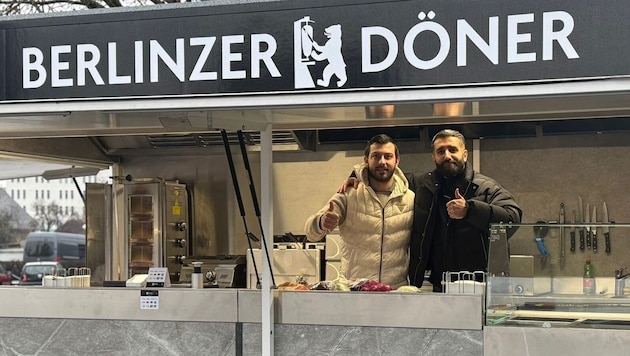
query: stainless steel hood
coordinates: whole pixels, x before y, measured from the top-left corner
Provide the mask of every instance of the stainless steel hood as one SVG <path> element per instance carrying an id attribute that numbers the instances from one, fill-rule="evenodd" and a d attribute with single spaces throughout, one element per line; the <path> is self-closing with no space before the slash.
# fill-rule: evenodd
<path id="1" fill-rule="evenodd" d="M 392 90 L 373 92 L 238 96 L 221 98 L 135 99 L 60 103 L 14 104 L 0 105 L 0 153 L 9 158 L 0 163 L 4 172 L 11 172 L 11 162 L 32 158 L 41 162 L 62 164 L 58 166 L 32 169 L 20 168 L 23 176 L 35 175 L 49 169 L 61 169 L 73 166 L 102 167 L 117 162 L 120 157 L 130 154 L 156 154 L 176 150 L 186 153 L 224 153 L 219 129 L 243 130 L 249 150 L 259 150 L 260 132 L 272 125 L 273 150 L 329 150 L 362 149 L 367 139 L 376 133 L 386 132 L 398 140 L 417 140 L 428 142 L 437 130 L 448 126 L 459 129 L 470 139 L 527 137 L 630 130 L 630 78 L 575 81 L 561 83 L 405 90 Z M 460 111 L 448 112 L 439 107 L 452 104 L 459 107 Z M 237 144 L 235 135 L 230 134 L 231 143 Z M 12 173 L 6 173 L 2 178 L 17 177 Z"/>
<path id="2" fill-rule="evenodd" d="M 315 151 L 349 149 L 362 149 L 369 138 L 375 134 L 385 132 L 399 141 L 428 141 L 439 130 L 447 126 L 458 129 L 469 139 L 509 138 L 514 137 L 530 137 L 630 130 L 630 94 L 614 94 L 610 95 L 588 95 L 540 98 L 504 99 L 462 102 L 461 111 L 451 116 L 437 113 L 436 105 L 451 104 L 447 102 L 434 103 L 404 103 L 358 106 L 319 107 L 211 111 L 206 113 L 207 117 L 220 117 L 227 122 L 230 116 L 237 124 L 240 117 L 253 118 L 266 115 L 273 124 L 273 150 L 308 150 Z M 111 154 L 119 154 L 138 149 L 181 149 L 202 148 L 211 150 L 217 146 L 222 153 L 222 142 L 219 130 L 183 131 L 172 128 L 173 132 L 166 134 L 99 136 L 95 139 Z M 259 146 L 260 136 L 258 131 L 247 130 L 247 125 L 242 125 L 247 139 L 246 143 L 254 150 Z M 237 144 L 236 135 L 230 134 L 230 142 Z M 377 110 L 387 106 L 388 110 Z"/>
<path id="3" fill-rule="evenodd" d="M 555 83 L 520 85 L 506 84 L 490 86 L 369 91 L 298 94 L 239 95 L 222 97 L 101 99 L 88 102 L 81 101 L 1 104 L 0 109 L 0 138 L 85 137 L 178 135 L 214 133 L 221 129 L 232 131 L 240 130 L 256 132 L 272 125 L 274 131 L 317 130 L 374 127 L 455 125 L 459 124 L 524 122 L 575 119 L 630 117 L 630 78 L 574 81 Z M 463 103 L 462 112 L 448 113 L 436 108 L 451 103 Z"/>

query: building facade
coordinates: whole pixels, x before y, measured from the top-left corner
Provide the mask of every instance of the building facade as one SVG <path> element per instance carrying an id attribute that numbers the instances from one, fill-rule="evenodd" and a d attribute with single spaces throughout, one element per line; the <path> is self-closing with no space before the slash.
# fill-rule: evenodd
<path id="1" fill-rule="evenodd" d="M 9 196 L 32 217 L 39 221 L 39 217 L 46 214 L 50 215 L 52 209 L 57 209 L 55 213 L 61 223 L 62 223 L 72 218 L 80 220 L 85 220 L 84 208 L 85 208 L 82 195 L 85 190 L 86 183 L 107 183 L 111 174 L 109 170 L 99 172 L 97 175 L 76 178 L 76 186 L 72 178 L 67 178 L 47 180 L 42 177 L 31 177 L 11 179 L 0 181 L 0 188 L 4 189 Z M 41 229 L 45 226 L 37 226 Z"/>

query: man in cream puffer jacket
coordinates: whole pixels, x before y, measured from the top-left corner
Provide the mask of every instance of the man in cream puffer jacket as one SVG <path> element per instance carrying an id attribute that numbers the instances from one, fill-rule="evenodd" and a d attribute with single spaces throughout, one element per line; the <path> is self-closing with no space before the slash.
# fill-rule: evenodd
<path id="1" fill-rule="evenodd" d="M 364 153 L 364 163 L 354 166 L 354 173 L 359 181 L 358 187 L 341 194 L 335 194 L 323 208 L 307 220 L 305 226 L 306 235 L 309 241 L 319 241 L 338 225 L 341 239 L 341 275 L 345 278 L 351 280 L 366 278 L 390 285 L 394 289 L 408 284 L 407 277 L 409 258 L 409 247 L 413 216 L 414 193 L 408 189 L 408 182 L 403 172 L 398 167 L 400 160 L 398 148 L 389 136 L 382 134 L 373 137 L 368 143 Z"/>

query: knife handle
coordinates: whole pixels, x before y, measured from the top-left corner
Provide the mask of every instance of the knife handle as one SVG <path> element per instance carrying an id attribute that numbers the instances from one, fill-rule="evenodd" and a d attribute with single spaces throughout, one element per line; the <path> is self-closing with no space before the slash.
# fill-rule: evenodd
<path id="1" fill-rule="evenodd" d="M 576 245 L 575 237 L 575 233 L 576 232 L 572 231 L 570 233 L 570 251 L 574 252 L 575 250 L 575 243 Z"/>
<path id="2" fill-rule="evenodd" d="M 580 237 L 579 235 L 580 244 L 579 249 L 582 251 L 584 251 L 585 247 L 585 233 L 583 229 L 582 228 L 579 232 Z"/>
<path id="3" fill-rule="evenodd" d="M 593 234 L 592 239 L 592 248 L 593 252 L 597 252 L 598 245 L 597 236 L 596 234 Z"/>
<path id="4" fill-rule="evenodd" d="M 542 238 L 535 238 L 535 240 L 542 255 L 544 256 L 548 256 L 550 254 L 544 245 L 544 242 Z"/>
<path id="5" fill-rule="evenodd" d="M 605 241 L 605 251 L 606 253 L 610 253 L 611 252 L 610 239 L 610 234 L 608 233 L 604 233 Z"/>
<path id="6" fill-rule="evenodd" d="M 587 230 L 586 233 L 586 248 L 589 249 L 591 248 L 591 232 Z"/>

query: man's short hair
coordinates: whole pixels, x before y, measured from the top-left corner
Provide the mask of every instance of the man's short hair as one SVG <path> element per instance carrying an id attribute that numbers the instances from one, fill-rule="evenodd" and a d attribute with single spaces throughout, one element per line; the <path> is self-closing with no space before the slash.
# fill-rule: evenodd
<path id="1" fill-rule="evenodd" d="M 370 153 L 370 146 L 373 144 L 379 144 L 383 145 L 384 144 L 391 143 L 394 145 L 395 149 L 395 155 L 398 159 L 399 153 L 397 145 L 391 137 L 385 134 L 378 134 L 374 136 L 368 141 L 368 142 L 366 147 L 364 151 L 364 157 L 368 157 Z"/>
<path id="2" fill-rule="evenodd" d="M 431 142 L 431 146 L 434 147 L 434 143 L 437 139 L 441 139 L 451 137 L 455 137 L 459 139 L 462 144 L 462 145 L 465 149 L 465 137 L 459 131 L 452 129 L 444 129 L 435 134 Z"/>

